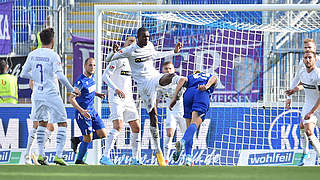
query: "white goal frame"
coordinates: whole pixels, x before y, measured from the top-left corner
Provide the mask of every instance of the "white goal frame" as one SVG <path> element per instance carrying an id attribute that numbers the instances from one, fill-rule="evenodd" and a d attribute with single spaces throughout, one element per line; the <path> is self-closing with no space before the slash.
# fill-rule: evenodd
<path id="1" fill-rule="evenodd" d="M 213 5 L 204 4 L 172 5 L 163 5 L 159 4 L 149 5 L 94 5 L 94 57 L 97 63 L 96 66 L 96 72 L 95 76 L 96 80 L 96 90 L 101 93 L 102 83 L 102 64 L 101 64 L 103 56 L 101 43 L 102 39 L 102 32 L 100 31 L 102 28 L 102 11 L 116 11 L 131 12 L 152 11 L 156 12 L 169 11 L 293 11 L 320 11 L 320 4 L 259 4 L 261 5 L 253 4 L 211 4 Z M 98 165 L 99 158 L 99 154 L 101 154 L 101 148 L 99 148 L 99 143 L 95 142 L 94 147 L 97 154 L 95 161 Z M 101 103 L 99 100 L 95 102 L 95 108 L 98 114 L 101 114 Z M 265 64 L 262 68 L 266 68 Z M 238 105 L 241 106 L 241 104 Z"/>

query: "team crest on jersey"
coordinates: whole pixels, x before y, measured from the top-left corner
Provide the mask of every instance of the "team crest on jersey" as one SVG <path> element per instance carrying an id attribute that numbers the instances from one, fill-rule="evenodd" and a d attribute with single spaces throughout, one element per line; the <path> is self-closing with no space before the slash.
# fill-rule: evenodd
<path id="1" fill-rule="evenodd" d="M 108 67 L 110 68 L 108 69 L 112 70 L 116 67 L 112 65 Z"/>
<path id="2" fill-rule="evenodd" d="M 121 51 L 120 49 L 119 53 L 123 53 L 122 49 Z"/>

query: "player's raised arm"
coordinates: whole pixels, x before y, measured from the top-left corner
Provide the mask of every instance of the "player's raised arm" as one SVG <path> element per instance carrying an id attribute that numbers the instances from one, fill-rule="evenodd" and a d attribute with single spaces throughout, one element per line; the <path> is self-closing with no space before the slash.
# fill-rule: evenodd
<path id="1" fill-rule="evenodd" d="M 154 59 L 158 59 L 163 58 L 168 56 L 172 56 L 176 54 L 177 53 L 179 53 L 183 46 L 182 43 L 178 42 L 176 45 L 175 49 L 171 51 L 156 51 L 155 49 L 154 55 Z"/>
<path id="2" fill-rule="evenodd" d="M 208 90 L 211 86 L 216 85 L 218 80 L 216 76 L 212 76 L 208 81 L 206 85 L 201 85 L 197 88 L 201 91 L 205 91 Z"/>
<path id="3" fill-rule="evenodd" d="M 173 98 L 171 100 L 169 107 L 170 110 L 172 110 L 172 109 L 176 103 L 178 95 L 182 88 L 188 80 L 186 77 L 184 77 L 180 76 L 179 81 L 178 79 L 177 84 L 175 92 Z"/>
<path id="4" fill-rule="evenodd" d="M 132 52 L 132 50 L 131 46 L 127 46 L 129 47 L 126 47 L 118 51 L 114 52 L 115 48 L 113 48 L 113 52 L 109 53 L 106 59 L 107 62 L 113 61 L 121 58 L 128 58 L 130 53 Z"/>

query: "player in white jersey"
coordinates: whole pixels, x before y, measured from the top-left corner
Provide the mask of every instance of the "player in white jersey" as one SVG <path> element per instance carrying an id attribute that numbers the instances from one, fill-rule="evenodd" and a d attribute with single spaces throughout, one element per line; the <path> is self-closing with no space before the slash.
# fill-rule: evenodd
<path id="1" fill-rule="evenodd" d="M 301 116 L 300 126 L 299 124 L 300 130 L 300 139 L 302 143 L 303 155 L 299 163 L 299 165 L 303 165 L 305 160 L 308 158 L 309 158 L 309 142 L 306 134 L 304 131 L 304 129 L 302 117 Z M 304 38 L 304 42 L 303 46 L 304 52 L 309 51 L 317 52 L 316 51 L 316 45 L 314 40 L 309 38 L 305 39 Z M 290 88 L 290 89 L 294 89 L 299 83 L 299 80 L 296 74 L 291 83 Z M 297 73 L 301 68 L 305 68 L 305 65 L 302 58 L 299 63 Z M 291 96 L 288 96 L 288 98 L 285 105 L 286 105 L 286 109 L 290 109 L 289 108 L 291 104 Z M 315 65 L 316 67 L 320 68 L 320 58 L 317 57 L 317 59 Z M 289 89 L 286 93 L 289 94 L 291 93 Z M 304 87 L 300 86 L 299 90 L 304 89 L 302 88 Z"/>
<path id="2" fill-rule="evenodd" d="M 183 117 L 183 104 L 182 91 L 180 91 L 178 99 L 176 104 L 173 108 L 172 111 L 168 108 L 170 104 L 170 102 L 174 95 L 176 88 L 177 84 L 172 83 L 168 85 L 160 88 L 158 92 L 159 99 L 163 96 L 166 103 L 165 106 L 167 107 L 166 112 L 166 118 L 165 123 L 166 133 L 164 151 L 164 158 L 167 165 L 168 165 L 170 152 L 172 148 L 172 142 L 173 138 L 177 125 L 179 125 L 180 130 L 183 134 L 184 133 L 186 129 L 186 121 Z M 175 69 L 173 64 L 171 61 L 167 61 L 163 63 L 162 68 L 162 72 L 165 73 L 175 73 Z"/>
<path id="3" fill-rule="evenodd" d="M 58 87 L 56 83 L 56 78 L 69 89 L 67 90 L 76 94 L 80 94 L 79 90 L 72 87 L 72 86 L 62 72 L 61 61 L 59 55 L 52 50 L 54 43 L 54 32 L 52 28 L 48 28 L 41 31 L 40 38 L 43 45 L 42 48 L 37 49 L 29 53 L 25 65 L 24 65 L 21 73 L 21 77 L 33 80 L 34 84 L 32 95 L 33 110 L 35 115 L 34 119 L 40 122 L 37 131 L 37 138 L 39 155 L 38 158 L 38 162 L 43 165 L 48 165 L 47 159 L 44 154 L 45 132 L 49 117 L 49 111 L 52 115 L 52 123 L 58 123 L 57 143 L 56 154 L 54 160 L 55 163 L 61 165 L 67 165 L 62 157 L 63 149 L 65 144 L 66 138 L 67 117 L 65 108 L 59 93 Z"/>
<path id="4" fill-rule="evenodd" d="M 140 135 L 139 137 L 140 130 L 139 117 L 138 113 L 133 97 L 132 88 L 131 69 L 127 58 L 120 58 L 120 59 L 110 62 L 104 72 L 103 76 L 103 80 L 108 86 L 108 102 L 109 100 L 111 114 L 109 118 L 113 123 L 113 128 L 109 133 L 105 141 L 105 145 L 104 154 L 100 161 L 101 164 L 108 165 L 114 165 L 110 157 L 110 152 L 120 132 L 123 127 L 123 121 L 128 122 L 130 126 L 132 131 L 130 140 L 132 147 L 132 158 L 131 165 L 140 165 Z M 135 37 L 128 37 L 125 42 L 123 47 L 125 48 L 135 42 Z M 107 59 L 111 58 L 110 53 L 107 57 Z M 115 47 L 115 52 L 118 47 Z"/>
<path id="5" fill-rule="evenodd" d="M 320 122 L 320 113 L 319 109 L 320 105 L 320 69 L 315 66 L 316 61 L 317 61 L 316 57 L 316 53 L 312 51 L 306 51 L 304 54 L 304 59 L 303 59 L 305 66 L 304 68 L 301 68 L 297 74 L 297 77 L 299 81 L 298 85 L 302 85 L 304 87 L 305 95 L 305 102 L 303 106 L 301 116 L 303 120 L 304 130 L 308 139 L 311 143 L 311 144 L 320 157 L 320 143 L 318 139 L 314 134 L 314 131 L 316 124 L 319 128 Z M 298 91 L 300 87 L 296 87 L 287 91 L 288 95 Z M 304 165 L 304 161 L 303 164 L 298 165 Z"/>
<path id="6" fill-rule="evenodd" d="M 171 83 L 175 74 L 161 74 L 157 71 L 153 65 L 153 60 L 156 59 L 161 58 L 179 53 L 182 47 L 182 44 L 178 42 L 174 50 L 175 51 L 160 52 L 155 50 L 154 46 L 149 40 L 150 35 L 147 29 L 143 27 L 138 29 L 137 34 L 138 41 L 127 47 L 113 54 L 111 60 L 116 60 L 122 58 L 128 58 L 129 62 L 132 72 L 132 76 L 134 80 L 137 84 L 138 91 L 146 107 L 150 117 L 150 128 L 153 140 L 156 147 L 156 155 L 159 166 L 166 166 L 163 156 L 162 151 L 160 147 L 160 143 L 158 126 L 157 111 L 156 105 L 157 91 L 157 87 L 161 86 L 165 86 Z"/>

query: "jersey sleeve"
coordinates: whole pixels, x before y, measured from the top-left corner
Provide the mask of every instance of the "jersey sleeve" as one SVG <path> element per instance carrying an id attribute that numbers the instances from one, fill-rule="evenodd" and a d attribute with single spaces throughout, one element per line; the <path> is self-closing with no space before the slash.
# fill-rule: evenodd
<path id="1" fill-rule="evenodd" d="M 133 46 L 131 46 L 133 45 L 126 47 L 113 54 L 113 55 L 110 59 L 110 61 L 112 61 L 122 58 L 127 58 L 129 57 L 131 53 L 133 48 L 132 48 Z"/>
<path id="2" fill-rule="evenodd" d="M 62 70 L 61 59 L 57 53 L 56 55 L 53 59 L 53 72 L 56 73 L 60 71 L 60 72 L 64 72 Z"/>
<path id="3" fill-rule="evenodd" d="M 80 91 L 83 89 L 83 85 L 81 80 L 77 80 L 74 84 L 74 87 L 78 88 Z"/>
<path id="4" fill-rule="evenodd" d="M 299 68 L 297 72 L 292 80 L 290 85 L 290 89 L 293 89 L 294 88 L 299 84 L 300 80 L 300 75 L 299 75 L 302 69 L 299 65 Z"/>
<path id="5" fill-rule="evenodd" d="M 32 57 L 28 56 L 26 61 L 22 69 L 22 71 L 20 75 L 22 78 L 32 79 L 32 76 L 30 72 L 32 69 L 31 61 L 30 63 Z"/>
<path id="6" fill-rule="evenodd" d="M 112 75 L 115 71 L 118 67 L 119 69 L 119 65 L 118 61 L 111 61 L 108 65 L 105 70 L 105 73 L 108 75 Z"/>

